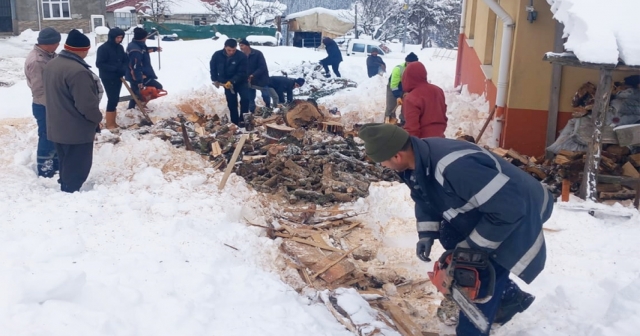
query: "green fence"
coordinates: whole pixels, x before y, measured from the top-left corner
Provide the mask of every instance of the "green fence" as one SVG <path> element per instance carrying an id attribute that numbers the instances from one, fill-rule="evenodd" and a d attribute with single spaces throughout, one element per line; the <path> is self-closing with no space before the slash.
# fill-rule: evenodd
<path id="1" fill-rule="evenodd" d="M 249 26 L 241 25 L 219 25 L 197 26 L 173 23 L 158 24 L 153 22 L 144 22 L 144 28 L 149 31 L 153 28 L 157 29 L 161 35 L 166 35 L 177 34 L 179 38 L 187 40 L 192 39 L 204 39 L 211 38 L 218 32 L 231 38 L 242 38 L 251 35 L 262 35 L 275 36 L 276 32 L 275 28 Z"/>

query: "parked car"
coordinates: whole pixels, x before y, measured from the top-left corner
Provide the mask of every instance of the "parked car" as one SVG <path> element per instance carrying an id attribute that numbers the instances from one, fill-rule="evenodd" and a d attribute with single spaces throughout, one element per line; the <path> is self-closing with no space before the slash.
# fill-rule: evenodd
<path id="1" fill-rule="evenodd" d="M 356 56 L 368 56 L 374 48 L 379 50 L 379 56 L 383 56 L 387 54 L 392 51 L 383 43 L 375 40 L 349 39 L 347 43 L 346 51 L 345 52 L 347 56 L 355 55 Z"/>

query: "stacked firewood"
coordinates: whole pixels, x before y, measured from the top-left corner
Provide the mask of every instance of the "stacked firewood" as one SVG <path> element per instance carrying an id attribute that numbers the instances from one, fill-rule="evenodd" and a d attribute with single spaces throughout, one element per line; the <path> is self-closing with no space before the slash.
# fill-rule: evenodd
<path id="1" fill-rule="evenodd" d="M 217 116 L 208 116 L 198 113 L 161 120 L 151 127 L 141 129 L 139 133 L 155 135 L 179 147 L 194 151 L 211 161 L 215 168 L 224 169 L 232 156 L 242 134 L 250 133 L 242 146 L 234 172 L 243 178 L 258 191 L 268 193 L 278 193 L 284 196 L 292 203 L 302 201 L 324 204 L 335 202 L 349 202 L 368 195 L 370 182 L 398 180 L 395 173 L 367 160 L 362 144 L 355 143 L 354 132 L 346 131 L 339 122 L 329 119 L 313 102 L 295 101 L 292 105 L 266 118 L 252 115 L 245 115 L 246 127 L 243 132 L 236 126 Z"/>
<path id="2" fill-rule="evenodd" d="M 568 180 L 570 184 L 570 190 L 575 193 L 579 190 L 582 179 L 585 163 L 585 152 L 578 152 L 562 150 L 552 159 L 545 160 L 544 157 L 535 158 L 522 155 L 513 150 L 507 150 L 500 148 L 491 150 L 495 153 L 516 165 L 547 185 L 552 193 L 556 196 L 561 196 L 562 180 Z M 633 199 L 637 193 L 631 188 L 626 186 L 634 183 L 621 183 L 620 181 L 640 178 L 640 153 L 632 154 L 630 148 L 616 145 L 606 145 L 602 152 L 599 168 L 599 174 L 612 177 L 606 183 L 601 181 L 597 184 L 598 198 L 602 200 L 620 200 Z"/>

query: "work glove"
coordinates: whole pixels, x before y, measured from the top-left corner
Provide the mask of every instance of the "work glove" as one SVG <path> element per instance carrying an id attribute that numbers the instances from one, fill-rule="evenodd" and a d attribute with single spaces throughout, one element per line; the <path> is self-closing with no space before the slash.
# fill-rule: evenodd
<path id="1" fill-rule="evenodd" d="M 214 84 L 213 85 L 217 88 L 219 88 L 221 84 L 221 83 L 216 81 L 212 83 Z"/>
<path id="2" fill-rule="evenodd" d="M 403 102 L 402 98 L 397 98 L 397 105 L 402 105 L 403 103 Z"/>
<path id="3" fill-rule="evenodd" d="M 428 262 L 432 260 L 429 257 L 434 241 L 434 238 L 426 237 L 424 238 L 420 238 L 418 242 L 417 243 L 416 249 L 416 253 L 419 259 L 425 262 Z"/>
<path id="4" fill-rule="evenodd" d="M 143 89 L 144 86 L 143 83 L 138 83 L 137 87 L 138 85 L 138 89 Z"/>
<path id="5" fill-rule="evenodd" d="M 225 83 L 224 86 L 226 89 L 231 90 L 233 88 L 233 84 L 229 81 Z"/>

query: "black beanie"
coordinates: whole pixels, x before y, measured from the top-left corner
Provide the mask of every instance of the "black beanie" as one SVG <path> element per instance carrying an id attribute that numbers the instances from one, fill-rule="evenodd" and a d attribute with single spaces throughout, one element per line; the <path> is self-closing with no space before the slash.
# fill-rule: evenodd
<path id="1" fill-rule="evenodd" d="M 250 43 L 245 39 L 247 38 L 242 38 L 239 40 L 239 44 L 243 45 L 250 46 Z"/>
<path id="2" fill-rule="evenodd" d="M 406 56 L 405 61 L 408 62 L 417 62 L 418 60 L 418 59 L 417 55 L 412 52 Z"/>
<path id="3" fill-rule="evenodd" d="M 85 35 L 76 29 L 72 29 L 68 34 L 68 36 L 65 42 L 64 48 L 70 51 L 87 51 L 90 49 L 91 45 L 89 38 Z"/>
<path id="4" fill-rule="evenodd" d="M 134 30 L 134 40 L 141 40 L 145 39 L 148 35 L 148 32 L 142 28 L 138 27 L 137 26 Z"/>
<path id="5" fill-rule="evenodd" d="M 300 87 L 304 85 L 305 83 L 305 79 L 303 78 L 297 78 L 295 81 L 295 83 L 299 85 Z"/>

